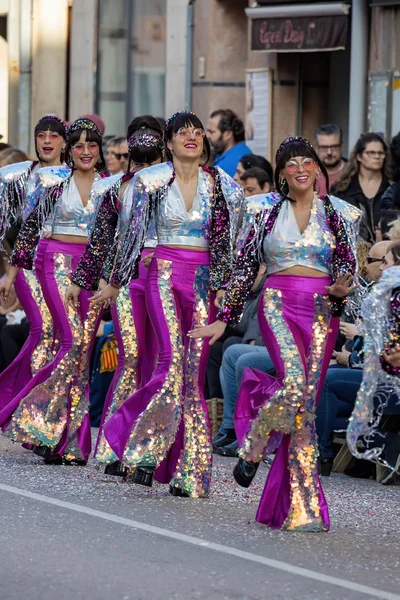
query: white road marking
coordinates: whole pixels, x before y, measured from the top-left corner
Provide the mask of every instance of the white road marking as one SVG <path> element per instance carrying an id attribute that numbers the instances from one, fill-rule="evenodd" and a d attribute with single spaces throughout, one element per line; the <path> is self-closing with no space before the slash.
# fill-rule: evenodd
<path id="1" fill-rule="evenodd" d="M 0 484 L 0 490 L 34 500 L 115 523 L 152 534 L 168 538 L 245 560 L 264 565 L 268 567 L 324 583 L 367 595 L 371 598 L 378 598 L 386 600 L 400 600 L 399 595 L 331 576 L 287 563 L 230 547 L 176 532 L 100 511 L 91 508 L 35 493 L 4 484 Z"/>

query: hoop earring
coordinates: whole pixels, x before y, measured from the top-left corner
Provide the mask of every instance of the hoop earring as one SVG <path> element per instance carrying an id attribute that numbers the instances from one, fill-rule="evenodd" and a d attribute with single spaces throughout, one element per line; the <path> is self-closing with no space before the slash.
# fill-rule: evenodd
<path id="1" fill-rule="evenodd" d="M 280 177 L 279 180 L 280 185 L 283 187 L 286 183 L 286 179 L 282 177 Z"/>

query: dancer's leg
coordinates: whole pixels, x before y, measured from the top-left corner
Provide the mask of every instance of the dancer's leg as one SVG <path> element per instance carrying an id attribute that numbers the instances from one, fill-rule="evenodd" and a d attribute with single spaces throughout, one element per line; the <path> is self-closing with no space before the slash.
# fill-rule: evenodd
<path id="1" fill-rule="evenodd" d="M 185 377 L 182 430 L 181 435 L 176 441 L 173 448 L 173 454 L 179 457 L 176 463 L 174 475 L 171 482 L 172 486 L 179 488 L 193 497 L 204 497 L 208 495 L 211 478 L 212 458 L 211 435 L 206 402 L 204 396 L 204 389 L 206 366 L 210 347 L 208 341 L 192 339 L 187 336 L 188 331 L 195 326 L 205 326 L 210 319 L 214 320 L 214 310 L 210 310 L 209 271 L 208 265 L 192 265 L 181 262 L 179 282 L 183 339 L 185 344 Z M 171 455 L 170 466 L 175 462 Z"/>
<path id="2" fill-rule="evenodd" d="M 152 378 L 146 385 L 129 397 L 107 422 L 104 427 L 105 437 L 116 455 L 128 465 L 134 466 L 140 463 L 155 466 L 164 459 L 175 438 L 181 417 L 181 408 L 183 377 L 183 352 L 182 339 L 173 286 L 173 274 L 172 261 L 154 257 L 151 263 L 146 290 L 147 304 L 158 340 L 159 350 L 157 366 Z"/>

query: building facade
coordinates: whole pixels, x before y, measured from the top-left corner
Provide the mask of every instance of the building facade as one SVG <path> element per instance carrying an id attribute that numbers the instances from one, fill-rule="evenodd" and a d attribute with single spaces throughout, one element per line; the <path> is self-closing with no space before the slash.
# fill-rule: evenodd
<path id="1" fill-rule="evenodd" d="M 281 140 L 288 135 L 301 134 L 312 139 L 315 126 L 322 122 L 337 122 L 343 128 L 345 146 L 351 147 L 361 132 L 368 129 L 381 132 L 388 138 L 400 129 L 400 0 L 353 0 L 349 2 L 308 0 L 107 0 L 0 0 L 0 133 L 13 144 L 25 150 L 32 150 L 31 132 L 36 121 L 44 112 L 54 112 L 70 121 L 85 113 L 97 112 L 104 119 L 107 134 L 123 135 L 127 125 L 135 115 L 148 113 L 164 117 L 182 108 L 192 108 L 205 122 L 212 109 L 230 107 L 245 119 L 247 136 L 254 149 L 270 157 Z"/>

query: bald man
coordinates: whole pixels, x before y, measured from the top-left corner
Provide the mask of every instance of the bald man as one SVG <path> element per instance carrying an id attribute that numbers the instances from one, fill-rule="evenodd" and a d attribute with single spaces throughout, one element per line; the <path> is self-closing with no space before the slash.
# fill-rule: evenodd
<path id="1" fill-rule="evenodd" d="M 367 271 L 368 280 L 372 282 L 376 282 L 380 280 L 381 274 L 380 267 L 381 267 L 383 258 L 385 257 L 389 249 L 393 242 L 385 240 L 377 243 L 372 246 L 369 252 L 367 259 L 366 271 Z"/>

